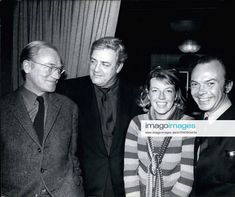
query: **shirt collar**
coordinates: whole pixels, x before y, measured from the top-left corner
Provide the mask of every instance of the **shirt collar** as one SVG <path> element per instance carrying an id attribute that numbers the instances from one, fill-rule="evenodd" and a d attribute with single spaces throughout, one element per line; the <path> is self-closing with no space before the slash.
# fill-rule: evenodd
<path id="1" fill-rule="evenodd" d="M 96 90 L 98 91 L 96 92 L 100 92 L 102 94 L 112 93 L 110 92 L 115 93 L 118 88 L 119 84 L 119 79 L 117 79 L 113 85 L 111 87 L 107 88 L 102 88 L 98 86 L 94 85 Z"/>
<path id="2" fill-rule="evenodd" d="M 37 103 L 36 98 L 39 96 L 37 95 L 28 89 L 26 87 L 22 86 L 20 91 L 22 96 L 23 96 L 23 98 L 25 102 L 26 107 L 28 110 L 32 109 L 32 108 L 36 103 L 36 101 Z M 44 95 L 40 95 L 44 98 L 44 103 L 47 98 L 47 93 L 42 94 Z"/>
<path id="3" fill-rule="evenodd" d="M 21 88 L 21 93 L 26 104 L 26 107 L 34 105 L 36 101 L 37 95 L 26 88 L 24 87 Z"/>

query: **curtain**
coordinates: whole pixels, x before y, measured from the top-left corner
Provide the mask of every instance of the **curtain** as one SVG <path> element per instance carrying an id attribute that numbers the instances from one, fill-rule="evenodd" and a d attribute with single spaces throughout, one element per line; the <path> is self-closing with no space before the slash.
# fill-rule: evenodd
<path id="1" fill-rule="evenodd" d="M 23 82 L 21 75 L 21 69 L 19 63 L 19 58 L 21 51 L 26 44 L 34 40 L 43 40 L 51 43 L 58 48 L 62 57 L 66 70 L 67 78 L 73 78 L 88 75 L 88 66 L 89 50 L 92 42 L 101 37 L 106 36 L 114 36 L 116 29 L 121 0 L 18 0 L 14 9 L 13 24 L 13 67 L 12 71 L 13 89 L 18 88 Z"/>

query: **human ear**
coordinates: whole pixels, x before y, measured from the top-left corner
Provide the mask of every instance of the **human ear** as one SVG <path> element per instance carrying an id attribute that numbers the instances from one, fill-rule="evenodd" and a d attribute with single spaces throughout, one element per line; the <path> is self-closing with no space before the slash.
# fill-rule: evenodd
<path id="1" fill-rule="evenodd" d="M 229 80 L 226 80 L 224 88 L 224 92 L 227 94 L 230 92 L 233 86 L 233 81 Z"/>
<path id="2" fill-rule="evenodd" d="M 26 60 L 24 60 L 22 64 L 23 69 L 25 73 L 30 73 L 30 72 L 32 68 L 30 61 Z"/>
<path id="3" fill-rule="evenodd" d="M 116 71 L 117 74 L 120 72 L 123 67 L 124 64 L 122 63 L 120 63 L 117 68 Z"/>

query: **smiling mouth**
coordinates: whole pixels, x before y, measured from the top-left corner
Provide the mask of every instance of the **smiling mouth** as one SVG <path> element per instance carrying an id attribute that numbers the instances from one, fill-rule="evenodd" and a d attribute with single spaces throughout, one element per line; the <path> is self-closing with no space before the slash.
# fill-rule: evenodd
<path id="1" fill-rule="evenodd" d="M 157 102 L 156 104 L 159 106 L 164 106 L 168 103 L 166 102 Z"/>
<path id="2" fill-rule="evenodd" d="M 211 99 L 207 98 L 199 98 L 199 100 L 198 98 L 199 102 L 207 102 Z"/>
<path id="3" fill-rule="evenodd" d="M 94 72 L 93 76 L 96 77 L 101 77 L 103 75 L 95 74 Z"/>
<path id="4" fill-rule="evenodd" d="M 47 81 L 50 83 L 54 83 L 55 84 L 59 82 L 57 81 Z"/>

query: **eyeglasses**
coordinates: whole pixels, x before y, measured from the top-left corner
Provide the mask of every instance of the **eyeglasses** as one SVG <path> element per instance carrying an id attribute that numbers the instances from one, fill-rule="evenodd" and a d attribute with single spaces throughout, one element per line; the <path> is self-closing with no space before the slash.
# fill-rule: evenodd
<path id="1" fill-rule="evenodd" d="M 59 74 L 62 75 L 65 71 L 64 66 L 59 67 L 46 65 L 44 64 L 39 63 L 32 60 L 29 60 L 32 62 L 36 64 L 38 64 L 47 68 L 47 73 L 50 74 L 54 73 L 55 71 Z"/>

